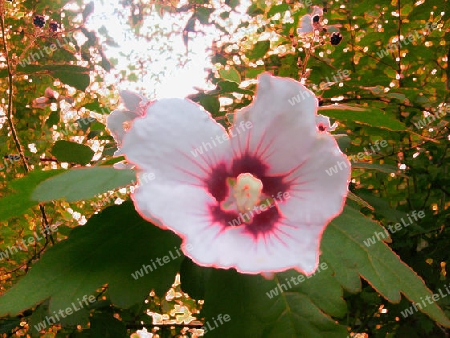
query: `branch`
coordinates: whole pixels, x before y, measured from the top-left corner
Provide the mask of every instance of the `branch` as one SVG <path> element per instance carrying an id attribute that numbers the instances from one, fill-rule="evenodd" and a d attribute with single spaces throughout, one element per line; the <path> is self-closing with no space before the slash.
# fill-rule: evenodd
<path id="1" fill-rule="evenodd" d="M 3 44 L 3 49 L 5 56 L 7 66 L 8 76 L 8 100 L 7 119 L 11 132 L 15 145 L 22 161 L 25 172 L 28 173 L 30 170 L 29 165 L 22 149 L 22 146 L 18 137 L 13 120 L 13 116 L 14 78 L 14 72 L 12 68 L 12 64 L 9 55 L 9 51 L 7 43 L 5 24 L 5 14 L 4 3 L 2 0 L 0 3 L 0 21 Z M 49 226 L 45 211 L 44 205 L 40 204 L 39 206 L 45 228 Z M 51 240 L 52 244 L 54 244 L 53 236 L 50 233 L 47 238 Z"/>
<path id="2" fill-rule="evenodd" d="M 1 26 L 2 37 L 3 43 L 3 50 L 5 55 L 7 67 L 8 75 L 8 102 L 7 119 L 12 135 L 15 144 L 22 161 L 25 170 L 28 174 L 29 170 L 28 164 L 25 157 L 12 119 L 13 113 L 13 96 L 14 94 L 13 89 L 13 84 L 14 76 L 8 49 L 5 28 L 5 24 L 4 15 L 5 13 L 4 8 L 1 8 L 0 22 Z"/>

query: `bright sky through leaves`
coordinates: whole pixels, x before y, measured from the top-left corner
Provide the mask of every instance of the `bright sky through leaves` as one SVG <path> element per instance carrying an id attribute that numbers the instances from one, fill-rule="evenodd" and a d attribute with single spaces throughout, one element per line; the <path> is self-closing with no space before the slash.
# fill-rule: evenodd
<path id="1" fill-rule="evenodd" d="M 131 34 L 129 25 L 117 16 L 117 11 L 123 11 L 123 7 L 119 4 L 119 0 L 95 2 L 95 9 L 88 22 L 91 29 L 98 31 L 104 25 L 109 35 L 119 44 L 116 48 L 108 46 L 106 52 L 108 58 L 118 58 L 118 65 L 104 80 L 114 82 L 114 73 L 130 66 L 130 60 L 120 53 L 132 51 L 141 56 L 146 63 L 142 65 L 147 74 L 140 78 L 134 83 L 122 83 L 118 89 L 136 90 L 142 91 L 154 98 L 185 97 L 196 92 L 194 87 L 205 88 L 206 84 L 205 79 L 207 75 L 205 68 L 211 67 L 208 61 L 208 48 L 213 40 L 214 30 L 206 26 L 197 37 L 189 39 L 189 52 L 186 58 L 186 47 L 181 34 L 176 34 L 166 37 L 162 34 L 157 34 L 153 40 L 148 42 Z M 169 31 L 176 25 L 182 26 L 186 23 L 188 16 L 166 14 L 162 17 L 155 13 L 145 20 L 145 24 L 159 26 L 164 30 Z M 152 73 L 156 74 L 162 71 L 164 72 L 160 82 L 151 77 Z M 183 55 L 183 59 L 188 59 L 182 66 L 178 64 L 177 55 Z M 163 40 L 172 47 L 174 51 L 164 51 Z M 139 64 L 132 65 L 139 68 Z"/>

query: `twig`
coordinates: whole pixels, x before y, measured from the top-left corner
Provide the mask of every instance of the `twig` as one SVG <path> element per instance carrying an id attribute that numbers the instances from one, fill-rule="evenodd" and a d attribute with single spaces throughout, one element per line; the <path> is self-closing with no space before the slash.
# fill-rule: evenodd
<path id="1" fill-rule="evenodd" d="M 13 71 L 7 43 L 5 25 L 5 16 L 4 3 L 5 2 L 1 1 L 1 5 L 0 22 L 2 35 L 3 45 L 3 49 L 5 56 L 7 66 L 8 74 L 8 102 L 7 119 L 11 132 L 14 142 L 20 157 L 22 161 L 25 172 L 28 173 L 30 172 L 29 165 L 23 151 L 13 120 L 13 116 L 14 78 L 14 73 Z M 43 222 L 46 229 L 49 226 L 45 211 L 45 208 L 43 204 L 40 204 L 39 207 L 42 217 Z M 55 243 L 51 234 L 47 234 L 46 237 L 48 240 L 48 237 L 53 244 Z"/>

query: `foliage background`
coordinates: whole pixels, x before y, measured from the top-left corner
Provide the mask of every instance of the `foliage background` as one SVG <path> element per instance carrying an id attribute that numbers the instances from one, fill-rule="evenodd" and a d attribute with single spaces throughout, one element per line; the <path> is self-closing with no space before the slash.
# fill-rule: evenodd
<path id="1" fill-rule="evenodd" d="M 360 242 L 380 229 L 370 218 L 385 227 L 395 223 L 414 210 L 423 210 L 427 216 L 409 227 L 390 235 L 389 247 L 420 276 L 434 293 L 448 285 L 449 205 L 448 109 L 450 82 L 448 1 L 428 0 L 415 3 L 404 1 L 348 1 L 312 2 L 327 9 L 324 15 L 329 24 L 338 26 L 344 38 L 338 46 L 332 46 L 327 38 L 312 50 L 295 34 L 300 18 L 311 10 L 305 2 L 254 1 L 246 4 L 236 0 L 183 2 L 122 1 L 116 19 L 129 24 L 129 32 L 161 54 L 168 52 L 183 66 L 190 54 L 172 50 L 168 38 L 176 33 L 189 52 L 189 44 L 213 29 L 217 34 L 210 50 L 211 65 L 208 78 L 211 89 L 189 97 L 204 106 L 219 122 L 229 125 L 227 114 L 251 103 L 256 76 L 263 71 L 296 79 L 307 76 L 305 83 L 320 98 L 321 112 L 340 122 L 336 134 L 347 134 L 349 143 L 339 142 L 348 155 L 356 155 L 378 140 L 386 140 L 390 145 L 354 164 L 347 211 L 329 226 L 322 244 L 323 258 L 332 268 L 272 301 L 264 294 L 295 271 L 278 274 L 274 281 L 225 271 L 199 268 L 183 257 L 134 282 L 129 273 L 181 243 L 172 233 L 153 228 L 138 216 L 129 202 L 108 208 L 129 198 L 134 173 L 104 170 L 67 171 L 72 168 L 109 166 L 119 160 L 112 157 L 116 144 L 105 128 L 106 116 L 119 105 L 117 85 L 142 80 L 154 61 L 121 51 L 130 61 L 127 69 L 118 69 L 115 57 L 106 58 L 107 50 L 118 45 L 105 27 L 93 32 L 86 24 L 95 4 L 78 1 L 1 1 L 2 29 L 0 68 L 1 101 L 0 106 L 0 154 L 5 157 L 0 176 L 0 248 L 4 252 L 52 224 L 58 224 L 58 231 L 0 261 L 0 315 L 0 331 L 4 336 L 91 337 L 128 337 L 143 325 L 150 329 L 166 321 L 159 333 L 162 337 L 200 335 L 201 321 L 194 321 L 184 304 L 204 322 L 220 313 L 229 313 L 233 321 L 206 334 L 212 337 L 344 337 L 352 333 L 366 333 L 370 337 L 446 337 L 448 322 L 431 306 L 405 319 L 400 312 L 412 304 L 399 291 L 419 298 L 425 295 L 412 276 L 388 254 L 383 243 L 365 249 Z M 32 327 L 47 315 L 86 294 L 96 294 L 96 304 L 39 333 Z M 383 58 L 378 54 L 400 35 L 418 34 L 414 42 L 388 52 Z M 152 16 L 176 16 L 182 23 L 170 30 L 153 25 Z M 36 193 L 35 188 L 44 180 L 64 170 L 70 176 L 49 182 Z M 421 129 L 414 125 L 430 114 L 440 114 L 440 118 Z M 328 81 L 346 69 L 351 75 L 321 88 L 318 84 Z M 42 30 L 33 24 L 34 15 L 45 15 L 48 21 Z M 177 282 L 171 290 L 176 273 L 181 270 L 181 288 L 200 303 L 185 296 Z M 449 298 L 442 298 L 437 304 L 449 315 Z M 41 100 L 48 86 L 60 95 Z M 145 311 L 169 314 L 156 322 Z M 42 56 L 22 67 L 21 63 L 35 52 Z M 43 52 L 59 39 L 62 46 L 51 53 Z M 49 31 L 48 22 L 54 20 L 59 26 L 58 32 Z M 157 84 L 167 70 L 149 76 Z M 334 101 L 347 106 L 343 111 L 328 106 Z M 63 38 L 70 35 L 76 38 L 68 44 Z"/>

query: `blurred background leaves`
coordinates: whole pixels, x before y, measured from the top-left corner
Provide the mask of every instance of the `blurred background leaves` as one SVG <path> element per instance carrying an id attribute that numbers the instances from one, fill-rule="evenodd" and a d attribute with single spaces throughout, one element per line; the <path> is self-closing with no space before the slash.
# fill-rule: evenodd
<path id="1" fill-rule="evenodd" d="M 364 239 L 379 228 L 369 218 L 387 228 L 412 211 L 424 211 L 426 217 L 391 235 L 390 248 L 422 278 L 432 293 L 448 285 L 447 266 L 449 259 L 449 130 L 450 54 L 449 1 L 425 0 L 411 4 L 400 0 L 369 2 L 343 1 L 312 1 L 312 5 L 323 7 L 325 24 L 339 28 L 344 40 L 332 46 L 329 33 L 323 32 L 319 41 L 309 41 L 295 32 L 304 15 L 313 11 L 307 2 L 275 1 L 123 1 L 110 5 L 116 8 L 108 20 L 125 27 L 124 39 L 105 24 L 96 29 L 88 22 L 96 13 L 96 2 L 72 1 L 0 1 L 3 20 L 0 63 L 1 102 L 0 107 L 0 153 L 3 158 L 0 171 L 0 281 L 0 293 L 19 292 L 22 298 L 5 295 L 0 300 L 16 307 L 14 315 L 0 320 L 0 331 L 5 337 L 22 335 L 45 336 L 32 328 L 56 308 L 48 290 L 56 284 L 39 283 L 32 279 L 50 280 L 67 262 L 85 259 L 98 252 L 88 274 L 83 268 L 69 280 L 74 283 L 83 276 L 91 281 L 98 302 L 84 313 L 46 329 L 45 337 L 126 337 L 144 326 L 162 337 L 198 337 L 200 326 L 222 312 L 231 314 L 231 322 L 207 333 L 213 337 L 343 337 L 351 333 L 364 333 L 371 337 L 446 337 L 445 319 L 435 314 L 433 319 L 419 312 L 404 319 L 400 312 L 412 305 L 404 296 L 397 304 L 389 302 L 400 287 L 383 272 L 379 287 L 350 268 L 353 251 L 336 252 L 355 244 L 338 239 L 336 224 L 353 228 L 355 238 Z M 119 105 L 117 88 L 134 86 L 152 99 L 159 98 L 155 88 L 172 72 L 181 72 L 194 57 L 202 41 L 212 41 L 205 64 L 207 81 L 189 97 L 203 106 L 221 123 L 229 127 L 228 114 L 251 103 L 257 75 L 265 71 L 301 81 L 318 96 L 321 113 L 340 123 L 335 133 L 347 135 L 345 147 L 349 156 L 365 153 L 365 158 L 353 166 L 349 206 L 367 216 L 350 224 L 345 213 L 334 221 L 324 236 L 323 259 L 331 266 L 300 287 L 271 300 L 264 294 L 283 279 L 266 280 L 229 271 L 198 268 L 182 256 L 155 282 L 150 276 L 137 284 L 111 283 L 119 269 L 136 265 L 128 275 L 154 256 L 152 239 L 169 251 L 177 240 L 141 220 L 127 201 L 133 187 L 126 173 L 111 179 L 110 191 L 100 190 L 85 177 L 65 179 L 61 175 L 80 175 L 79 166 L 89 164 L 88 177 L 95 182 L 95 169 L 116 163 L 112 156 L 117 146 L 105 127 L 106 116 Z M 27 247 L 19 244 L 54 224 L 58 224 L 58 231 Z M 49 176 L 56 176 L 38 194 L 47 194 L 46 198 L 30 199 L 35 188 Z M 61 278 L 55 290 L 64 301 L 68 279 Z M 162 235 L 127 233 L 135 223 L 145 232 L 156 231 Z M 132 37 L 146 52 L 120 45 Z M 330 293 L 329 298 L 309 289 L 309 282 Z M 449 315 L 450 299 L 442 298 L 437 304 Z M 375 142 L 385 140 L 389 146 L 367 152 Z M 415 37 L 410 43 L 397 44 L 399 38 Z M 71 192 L 80 193 L 84 200 L 69 197 Z M 61 197 L 67 198 L 43 204 L 38 202 Z M 181 285 L 174 274 L 181 269 Z M 72 190 L 66 190 L 65 182 L 72 182 Z M 368 258 L 376 253 L 367 248 Z M 282 278 L 295 274 L 288 270 Z M 346 107 L 343 111 L 335 103 Z"/>

